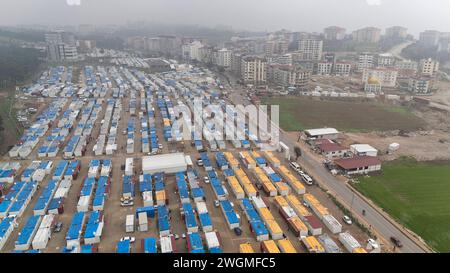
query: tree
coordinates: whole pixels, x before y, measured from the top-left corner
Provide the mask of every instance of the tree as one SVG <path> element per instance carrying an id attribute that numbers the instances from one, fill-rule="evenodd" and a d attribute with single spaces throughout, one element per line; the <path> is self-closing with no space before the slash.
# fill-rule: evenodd
<path id="1" fill-rule="evenodd" d="M 40 57 L 40 53 L 38 50 L 29 48 L 23 48 L 16 46 L 0 46 L 0 80 L 3 88 L 13 86 L 19 84 L 23 82 L 38 71 L 41 63 Z"/>
<path id="2" fill-rule="evenodd" d="M 296 160 L 300 157 L 302 156 L 302 152 L 300 148 L 297 146 L 295 146 L 294 149 L 294 151 L 296 155 Z"/>
<path id="3" fill-rule="evenodd" d="M 408 46 L 402 50 L 402 54 L 406 57 L 410 59 L 417 60 L 428 58 L 433 58 L 438 60 L 441 62 L 445 62 L 449 60 L 450 60 L 450 54 L 446 52 L 438 52 L 438 48 L 437 46 L 429 47 L 422 45 L 419 43 L 415 43 Z"/>

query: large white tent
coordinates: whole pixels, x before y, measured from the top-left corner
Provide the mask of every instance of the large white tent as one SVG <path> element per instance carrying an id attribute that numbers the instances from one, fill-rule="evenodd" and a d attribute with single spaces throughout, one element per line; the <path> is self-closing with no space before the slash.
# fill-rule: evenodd
<path id="1" fill-rule="evenodd" d="M 171 154 L 166 154 L 150 156 L 146 156 L 142 158 L 142 169 L 144 174 L 152 174 L 160 172 L 170 173 L 174 173 L 188 170 L 187 169 L 187 164 L 186 159 L 184 153 L 169 153 Z"/>

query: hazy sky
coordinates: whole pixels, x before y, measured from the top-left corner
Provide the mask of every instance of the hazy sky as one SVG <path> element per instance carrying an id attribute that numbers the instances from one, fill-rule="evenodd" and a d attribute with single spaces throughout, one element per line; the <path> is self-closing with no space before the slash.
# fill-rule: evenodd
<path id="1" fill-rule="evenodd" d="M 69 25 L 77 25 L 81 23 L 98 24 L 123 24 L 129 21 L 146 20 L 155 22 L 179 24 L 185 23 L 208 26 L 227 25 L 236 29 L 259 30 L 275 30 L 283 28 L 291 30 L 316 31 L 322 31 L 324 27 L 331 25 L 338 25 L 347 28 L 348 32 L 364 26 L 375 26 L 383 28 L 394 25 L 401 25 L 407 27 L 410 33 L 416 34 L 425 29 L 436 29 L 442 31 L 450 31 L 450 0 L 0 0 L 0 25 L 30 24 Z M 77 2 L 81 5 L 69 5 Z"/>

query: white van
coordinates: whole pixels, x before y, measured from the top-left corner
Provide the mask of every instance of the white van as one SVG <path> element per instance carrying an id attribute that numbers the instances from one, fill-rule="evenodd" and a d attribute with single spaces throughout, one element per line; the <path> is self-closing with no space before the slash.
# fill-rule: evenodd
<path id="1" fill-rule="evenodd" d="M 304 173 L 302 174 L 301 175 L 301 176 L 304 182 L 308 185 L 313 185 L 313 181 L 311 177 L 308 175 Z"/>
<path id="2" fill-rule="evenodd" d="M 300 165 L 296 162 L 290 162 L 289 164 L 291 168 L 295 170 L 297 172 L 301 171 L 301 169 Z"/>

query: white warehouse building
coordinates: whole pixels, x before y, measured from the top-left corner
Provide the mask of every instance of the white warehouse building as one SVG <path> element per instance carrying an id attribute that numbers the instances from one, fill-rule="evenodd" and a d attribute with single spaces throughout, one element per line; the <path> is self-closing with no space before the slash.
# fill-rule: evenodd
<path id="1" fill-rule="evenodd" d="M 321 128 L 317 129 L 310 129 L 305 131 L 306 136 L 310 139 L 337 139 L 339 134 L 339 130 L 338 132 L 335 128 Z"/>
<path id="2" fill-rule="evenodd" d="M 354 145 L 350 145 L 350 151 L 354 154 L 358 156 L 377 156 L 378 152 L 379 151 L 375 148 L 367 144 L 352 144 Z"/>

